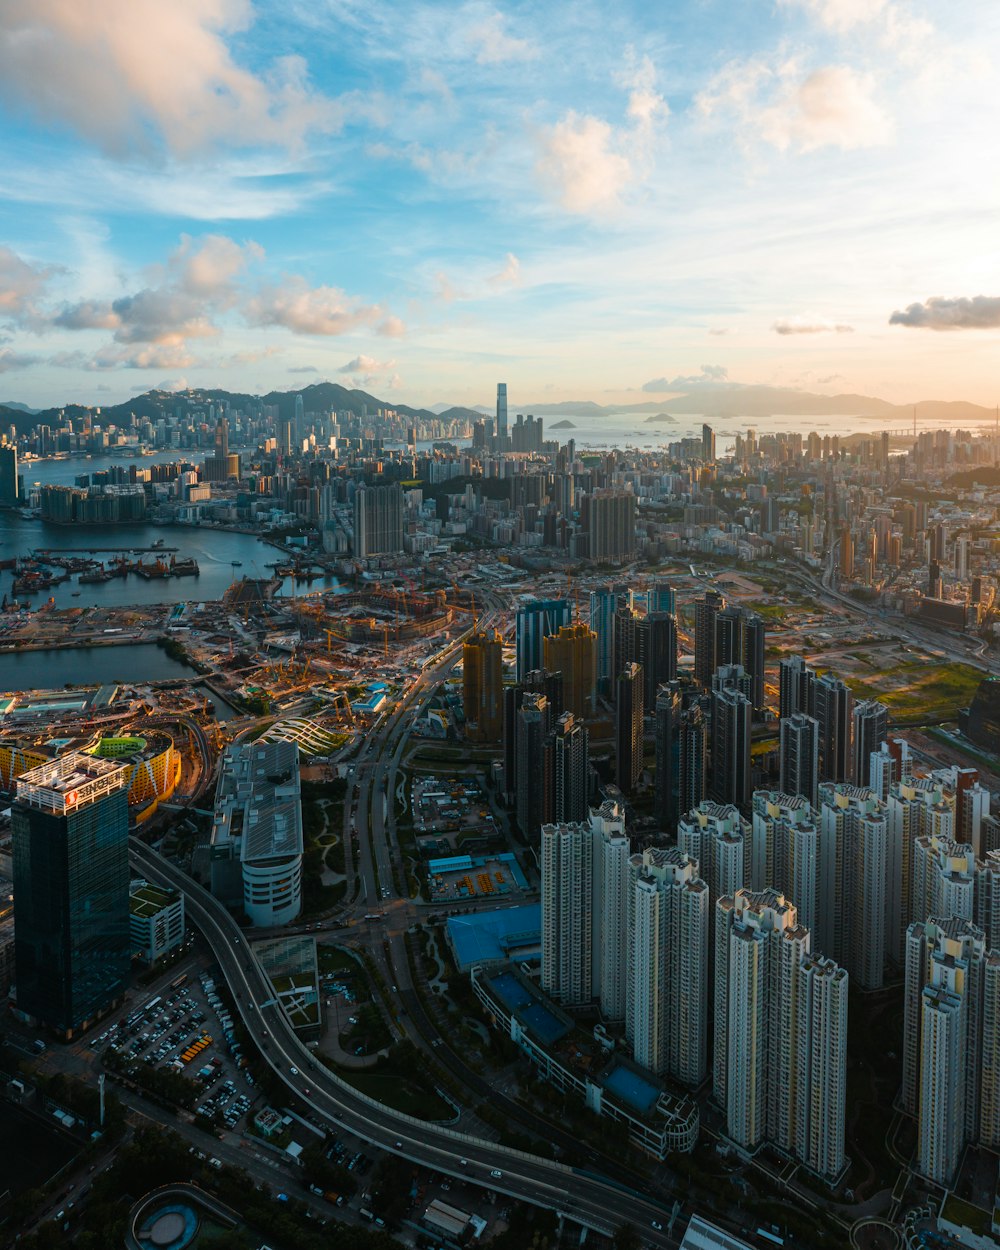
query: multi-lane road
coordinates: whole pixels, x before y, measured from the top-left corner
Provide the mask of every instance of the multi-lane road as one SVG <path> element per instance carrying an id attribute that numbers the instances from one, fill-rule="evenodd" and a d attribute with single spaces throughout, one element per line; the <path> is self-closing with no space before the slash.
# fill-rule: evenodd
<path id="1" fill-rule="evenodd" d="M 244 935 L 222 905 L 175 866 L 134 837 L 129 845 L 133 865 L 148 879 L 184 891 L 189 919 L 201 930 L 230 989 L 249 1036 L 266 1063 L 299 1101 L 332 1127 L 341 1126 L 378 1147 L 432 1169 L 561 1213 L 571 1220 L 598 1231 L 610 1232 L 624 1223 L 634 1224 L 650 1247 L 675 1247 L 678 1239 L 657 1226 L 668 1222 L 668 1211 L 654 1199 L 603 1178 L 406 1116 L 360 1094 L 329 1070 L 296 1037 Z"/>

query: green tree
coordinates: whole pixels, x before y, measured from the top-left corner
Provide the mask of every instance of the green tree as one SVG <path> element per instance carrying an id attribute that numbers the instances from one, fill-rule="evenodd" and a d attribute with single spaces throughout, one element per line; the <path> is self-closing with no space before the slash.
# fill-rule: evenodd
<path id="1" fill-rule="evenodd" d="M 614 1250 L 640 1250 L 641 1242 L 637 1231 L 631 1223 L 625 1223 L 616 1230 L 613 1241 Z"/>

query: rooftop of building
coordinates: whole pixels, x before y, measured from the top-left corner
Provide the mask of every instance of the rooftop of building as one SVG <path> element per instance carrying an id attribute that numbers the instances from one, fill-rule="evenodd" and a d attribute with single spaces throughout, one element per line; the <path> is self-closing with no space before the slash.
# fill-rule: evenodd
<path id="1" fill-rule="evenodd" d="M 150 918 L 165 908 L 177 902 L 180 897 L 179 891 L 169 887 L 161 887 L 148 882 L 134 883 L 130 891 L 130 914 L 143 918 Z"/>
<path id="2" fill-rule="evenodd" d="M 113 761 L 100 759 L 81 752 L 69 752 L 21 774 L 17 779 L 16 801 L 21 804 L 47 808 L 63 813 L 68 809 L 82 806 L 108 794 L 124 788 L 128 782 L 128 770 Z"/>
<path id="3" fill-rule="evenodd" d="M 541 905 L 536 903 L 460 916 L 450 917 L 447 923 L 448 933 L 460 969 L 465 970 L 477 963 L 490 963 L 513 959 L 537 960 L 541 941 Z"/>
<path id="4" fill-rule="evenodd" d="M 240 838 L 240 856 L 243 863 L 303 854 L 304 847 L 300 799 L 299 751 L 296 742 L 279 740 L 274 742 L 259 742 L 231 747 L 224 755 L 216 795 L 212 842 L 216 846 Z"/>
<path id="5" fill-rule="evenodd" d="M 500 1000 L 529 1032 L 534 1034 L 543 1045 L 551 1046 L 569 1033 L 573 1027 L 573 1021 L 550 1002 L 533 983 L 515 971 L 503 971 L 484 979 Z"/>

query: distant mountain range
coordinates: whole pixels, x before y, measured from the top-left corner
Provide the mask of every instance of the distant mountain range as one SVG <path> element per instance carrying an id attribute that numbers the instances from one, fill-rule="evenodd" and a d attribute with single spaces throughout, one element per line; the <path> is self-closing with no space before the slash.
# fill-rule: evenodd
<path id="1" fill-rule="evenodd" d="M 119 425 L 133 414 L 154 419 L 172 413 L 179 404 L 205 405 L 228 402 L 242 408 L 253 402 L 276 407 L 280 418 L 289 419 L 294 415 L 296 398 L 301 394 L 306 412 L 349 411 L 359 417 L 366 411 L 372 415 L 378 408 L 390 408 L 408 417 L 428 419 L 440 416 L 447 420 L 477 419 L 481 414 L 477 410 L 461 407 L 446 408 L 439 413 L 426 409 L 416 409 L 392 400 L 381 399 L 361 390 L 347 388 L 335 383 L 323 382 L 289 391 L 273 391 L 261 396 L 216 389 L 190 389 L 178 392 L 153 390 L 116 405 L 100 405 L 102 416 Z M 13 425 L 23 434 L 40 424 L 55 424 L 61 411 L 70 416 L 81 416 L 88 410 L 84 405 L 69 404 L 56 408 L 34 410 L 18 402 L 11 401 L 0 404 L 0 425 L 7 427 Z"/>
<path id="2" fill-rule="evenodd" d="M 914 405 L 895 405 L 882 399 L 856 394 L 824 395 L 795 389 L 720 383 L 701 386 L 669 398 L 618 405 L 600 405 L 590 401 L 565 401 L 554 404 L 519 405 L 518 409 L 538 416 L 597 417 L 613 414 L 680 414 L 722 419 L 735 417 L 758 420 L 773 416 L 850 416 L 889 421 L 897 425 L 912 422 L 914 407 L 919 423 L 940 419 L 949 423 L 965 421 L 977 423 L 994 419 L 994 410 L 963 401 L 922 400 Z"/>
<path id="3" fill-rule="evenodd" d="M 587 400 L 517 405 L 511 410 L 543 417 L 597 418 L 611 414 L 696 414 L 712 421 L 736 418 L 758 422 L 772 416 L 849 416 L 900 426 L 909 426 L 915 412 L 921 426 L 930 421 L 976 424 L 994 420 L 994 410 L 964 401 L 923 400 L 913 405 L 895 405 L 878 398 L 854 394 L 823 395 L 799 390 L 724 382 L 702 384 L 667 399 L 655 399 L 631 404 L 603 405 Z M 293 417 L 296 397 L 302 395 L 306 412 L 349 411 L 358 416 L 386 407 L 416 419 L 475 420 L 494 411 L 486 406 L 465 407 L 436 404 L 429 408 L 415 408 L 334 383 L 322 382 L 288 391 L 273 391 L 261 396 L 216 389 L 194 389 L 178 392 L 148 391 L 120 404 L 100 407 L 103 416 L 120 425 L 133 414 L 154 419 L 171 413 L 181 403 L 198 405 L 228 401 L 238 407 L 257 402 L 276 407 L 281 418 Z M 17 401 L 0 403 L 0 427 L 14 426 L 24 434 L 38 424 L 55 424 L 61 411 L 77 417 L 88 411 L 82 404 L 37 410 Z"/>

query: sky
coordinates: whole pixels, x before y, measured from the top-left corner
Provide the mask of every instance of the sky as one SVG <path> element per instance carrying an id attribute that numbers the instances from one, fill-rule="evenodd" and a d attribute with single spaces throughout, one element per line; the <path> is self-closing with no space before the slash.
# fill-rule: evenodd
<path id="1" fill-rule="evenodd" d="M 1000 6 L 992 0 L 728 0 L 413 3 L 345 0 L 3 0 L 0 15 L 0 402 L 112 404 L 152 387 L 290 390 L 327 379 L 409 405 L 491 403 L 498 379 L 508 382 L 512 411 L 531 401 L 640 402 L 719 382 L 870 394 L 901 403 L 932 398 L 997 403 L 1000 336 Z"/>

